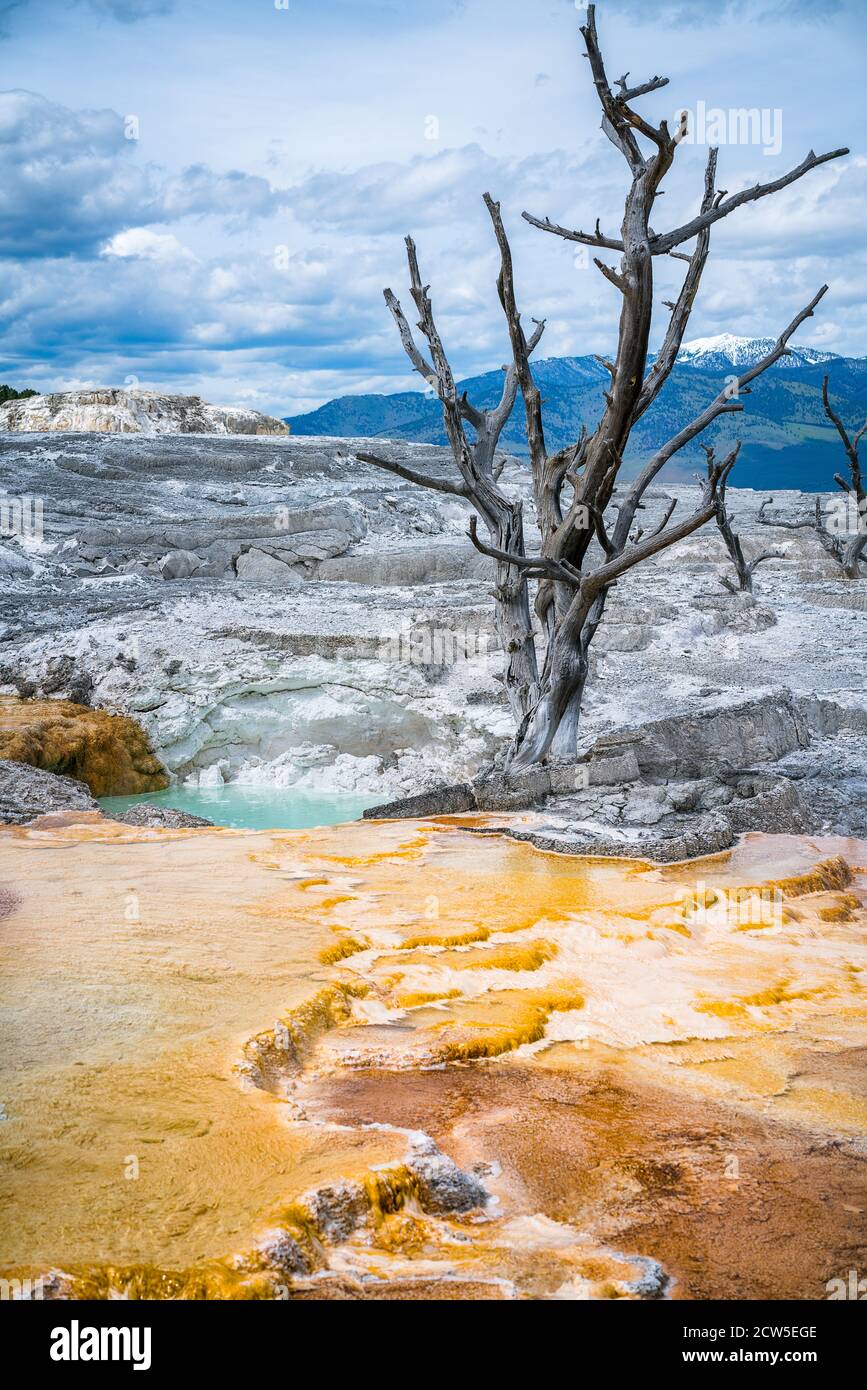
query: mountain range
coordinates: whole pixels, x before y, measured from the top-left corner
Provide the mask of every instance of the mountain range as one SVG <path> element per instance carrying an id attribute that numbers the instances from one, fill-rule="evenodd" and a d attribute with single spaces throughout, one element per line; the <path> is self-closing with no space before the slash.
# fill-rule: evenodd
<path id="1" fill-rule="evenodd" d="M 757 379 L 743 399 L 744 412 L 722 416 L 701 438 L 721 451 L 740 439 L 743 445 L 731 485 L 761 489 L 799 488 L 806 491 L 829 490 L 845 459 L 839 437 L 823 412 L 822 379 L 827 373 L 832 402 L 846 424 L 856 429 L 867 417 L 867 358 L 845 357 L 807 347 L 797 349 Z M 772 348 L 774 340 L 725 334 L 684 343 L 674 368 L 658 398 L 634 428 L 624 462 L 627 477 L 715 398 L 729 377 L 754 364 Z M 409 391 L 386 395 L 352 395 L 331 400 L 317 410 L 287 419 L 293 434 L 379 438 L 445 445 L 440 405 L 431 391 Z M 544 359 L 534 362 L 534 374 L 544 400 L 546 440 L 551 452 L 577 439 L 583 422 L 591 429 L 600 417 L 609 374 L 594 355 Z M 477 406 L 490 407 L 499 399 L 503 373 L 499 370 L 460 381 L 459 386 Z M 671 481 L 689 479 L 705 461 L 697 440 L 673 460 L 661 477 Z M 520 456 L 528 454 L 521 397 L 501 437 L 501 448 Z"/>

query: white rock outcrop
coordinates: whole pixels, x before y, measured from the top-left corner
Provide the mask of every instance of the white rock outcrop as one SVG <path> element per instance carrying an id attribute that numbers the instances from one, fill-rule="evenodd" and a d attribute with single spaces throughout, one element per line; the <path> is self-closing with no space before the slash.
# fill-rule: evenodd
<path id="1" fill-rule="evenodd" d="M 250 409 L 210 405 L 197 396 L 172 395 L 153 391 L 107 387 L 33 396 L 0 405 L 0 432 L 33 432 L 114 433 L 154 435 L 169 434 L 231 434 L 279 436 L 289 434 L 289 427 L 281 421 Z"/>

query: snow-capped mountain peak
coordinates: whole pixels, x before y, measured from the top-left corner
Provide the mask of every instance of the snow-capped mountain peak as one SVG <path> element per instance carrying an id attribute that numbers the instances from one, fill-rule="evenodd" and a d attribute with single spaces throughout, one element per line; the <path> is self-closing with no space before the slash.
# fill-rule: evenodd
<path id="1" fill-rule="evenodd" d="M 682 345 L 677 360 L 701 368 L 715 370 L 724 370 L 728 367 L 746 368 L 752 366 L 773 349 L 775 340 L 771 338 L 756 338 L 725 333 L 715 336 L 695 339 Z M 821 351 L 815 348 L 791 345 L 792 355 L 781 359 L 778 365 L 783 366 L 811 365 L 836 359 L 838 354 Z"/>

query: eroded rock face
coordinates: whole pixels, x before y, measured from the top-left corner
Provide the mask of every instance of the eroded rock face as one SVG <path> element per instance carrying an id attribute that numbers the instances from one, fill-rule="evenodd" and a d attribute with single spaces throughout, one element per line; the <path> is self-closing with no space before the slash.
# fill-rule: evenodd
<path id="1" fill-rule="evenodd" d="M 677 778 L 699 777 L 709 766 L 740 768 L 777 759 L 809 744 L 807 722 L 795 700 L 784 695 L 768 697 L 731 708 L 691 716 L 671 717 L 646 725 L 634 746 L 638 766 L 644 775 Z M 602 739 L 602 749 L 608 747 L 608 740 Z"/>
<path id="2" fill-rule="evenodd" d="M 94 796 L 122 795 L 161 790 L 168 785 L 168 778 L 161 764 L 154 754 L 144 731 L 132 718 L 62 700 L 25 700 L 0 696 L 0 757 L 85 783 Z"/>
<path id="3" fill-rule="evenodd" d="M 504 689 L 485 558 L 469 550 L 467 506 L 458 498 L 427 492 L 357 461 L 362 440 L 54 433 L 6 435 L 0 457 L 0 488 L 44 501 L 44 539 L 0 538 L 9 557 L 0 591 L 0 690 L 28 697 L 56 696 L 131 713 L 144 727 L 164 764 L 179 777 L 211 785 L 236 779 L 308 789 L 361 792 L 382 802 L 420 795 L 417 814 L 435 814 L 425 794 L 443 785 L 461 788 L 447 809 L 469 808 L 466 785 L 497 757 L 514 730 Z M 628 828 L 633 814 L 655 814 L 648 797 L 628 799 L 631 784 L 668 782 L 674 815 L 698 820 L 725 812 L 693 788 L 709 774 L 721 797 L 735 794 L 719 777 L 750 772 L 773 742 L 775 771 L 789 777 L 820 828 L 839 833 L 867 831 L 867 704 L 863 644 L 858 641 L 867 581 L 841 581 L 809 532 L 776 530 L 757 523 L 761 495 L 738 491 L 731 498 L 748 557 L 773 544 L 785 553 L 759 570 L 755 595 L 731 595 L 719 586 L 731 566 L 711 525 L 629 574 L 611 591 L 593 649 L 579 739 L 585 765 L 547 768 L 553 797 L 594 791 L 582 800 Z M 440 478 L 455 474 L 448 450 L 380 440 L 378 453 Z M 678 484 L 649 498 L 646 526 L 658 524 L 671 494 L 685 512 L 694 506 L 695 488 Z M 513 497 L 528 492 L 527 469 L 508 459 L 501 481 Z M 492 780 L 485 795 L 491 810 L 515 807 L 514 790 Z M 776 499 L 790 519 L 812 511 L 813 499 L 793 493 Z M 749 729 L 736 709 L 764 698 Z M 530 509 L 526 512 L 528 546 L 536 545 Z M 661 837 L 668 812 L 646 831 Z M 704 713 L 716 721 L 705 737 Z"/>
<path id="4" fill-rule="evenodd" d="M 529 840 L 540 848 L 573 854 L 621 855 L 668 863 L 729 848 L 738 834 L 759 828 L 769 833 L 805 833 L 815 829 L 816 818 L 793 782 L 778 770 L 788 755 L 810 748 L 810 724 L 835 722 L 821 701 L 768 698 L 687 718 L 674 717 L 598 739 L 583 762 L 554 764 L 514 774 L 497 773 L 468 782 L 437 788 L 423 795 L 368 808 L 365 818 L 396 818 L 470 811 L 539 810 L 541 823 L 522 830 L 506 823 L 504 830 L 514 838 Z M 837 709 L 837 721 L 845 723 L 845 712 Z"/>
<path id="5" fill-rule="evenodd" d="M 61 776 L 8 759 L 0 759 L 0 824 L 25 825 L 42 815 L 72 810 L 98 812 L 100 807 L 84 783 L 71 777 Z"/>
<path id="6" fill-rule="evenodd" d="M 226 434 L 287 435 L 290 429 L 283 422 L 246 408 L 216 406 L 203 402 L 200 397 L 107 387 L 98 389 L 39 395 L 0 405 L 0 431 L 21 432 L 80 432 L 156 434 Z"/>

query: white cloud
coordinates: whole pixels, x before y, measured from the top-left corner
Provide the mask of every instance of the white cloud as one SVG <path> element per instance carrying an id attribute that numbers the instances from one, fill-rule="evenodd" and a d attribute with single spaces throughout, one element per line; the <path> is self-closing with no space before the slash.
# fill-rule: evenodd
<path id="1" fill-rule="evenodd" d="M 272 215 L 284 205 L 286 195 L 263 178 L 235 170 L 220 173 L 200 164 L 172 176 L 140 160 L 132 121 L 111 110 L 72 110 L 31 91 L 0 91 L 0 155 L 3 161 L 3 177 L 0 181 L 0 253 L 27 258 L 48 255 L 95 255 L 104 241 L 131 227 L 212 215 L 236 227 L 254 219 Z"/>
<path id="2" fill-rule="evenodd" d="M 197 260 L 192 252 L 179 241 L 173 234 L 155 232 L 146 228 L 138 227 L 128 229 L 113 236 L 101 252 L 102 256 L 120 259 L 134 259 L 155 261 L 163 263 L 191 262 Z"/>

